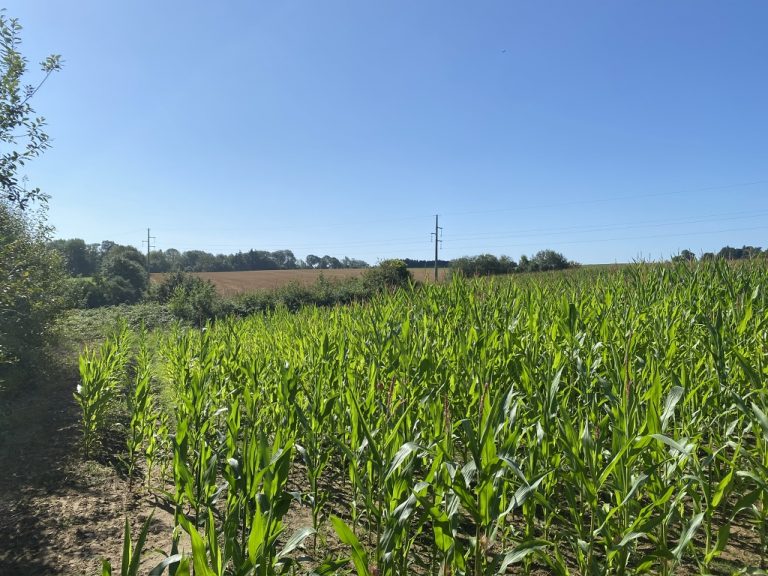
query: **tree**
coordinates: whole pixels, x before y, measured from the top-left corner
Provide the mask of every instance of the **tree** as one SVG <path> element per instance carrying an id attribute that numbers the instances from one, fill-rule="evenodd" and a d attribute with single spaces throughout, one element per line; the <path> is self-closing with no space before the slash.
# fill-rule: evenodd
<path id="1" fill-rule="evenodd" d="M 321 262 L 321 258 L 313 254 L 308 254 L 306 258 L 306 264 L 311 268 L 316 268 L 320 266 Z"/>
<path id="2" fill-rule="evenodd" d="M 35 112 L 31 105 L 31 99 L 54 71 L 61 70 L 61 55 L 49 55 L 40 65 L 45 76 L 35 85 L 24 83 L 28 61 L 18 50 L 21 43 L 20 33 L 22 28 L 17 19 L 5 17 L 4 11 L 0 11 L 0 140 L 9 150 L 0 155 L 0 189 L 5 200 L 11 205 L 23 210 L 33 201 L 44 201 L 46 198 L 37 187 L 27 191 L 24 179 L 19 177 L 19 170 L 29 161 L 37 157 L 50 146 L 49 137 L 43 130 L 45 123 L 44 118 L 35 116 Z"/>
<path id="3" fill-rule="evenodd" d="M 562 254 L 548 249 L 537 252 L 535 256 L 532 258 L 531 262 L 535 270 L 547 271 L 548 270 L 558 270 L 570 267 L 572 265 Z"/>
<path id="4" fill-rule="evenodd" d="M 319 267 L 323 269 L 337 269 L 344 268 L 342 264 L 337 258 L 328 255 L 324 255 L 321 260 Z"/>
<path id="5" fill-rule="evenodd" d="M 47 197 L 36 188 L 27 191 L 25 178 L 19 173 L 26 163 L 38 156 L 49 147 L 49 138 L 43 130 L 45 119 L 36 116 L 31 104 L 32 98 L 53 71 L 61 68 L 61 58 L 57 55 L 50 56 L 42 62 L 43 78 L 36 85 L 24 84 L 28 61 L 19 51 L 21 26 L 16 19 L 9 19 L 0 9 L 0 141 L 3 145 L 0 161 L 0 287 L 0 364 L 32 366 L 35 354 L 45 342 L 50 324 L 63 303 L 63 270 L 60 256 L 49 246 L 50 228 L 45 225 L 44 205 Z M 41 206 L 36 212 L 30 208 L 36 202 Z"/>
<path id="6" fill-rule="evenodd" d="M 478 276 L 483 276 L 512 273 L 518 265 L 506 255 L 499 258 L 490 254 L 482 254 L 475 256 L 467 256 L 456 259 L 451 262 L 451 269 L 467 277 Z"/>
<path id="7" fill-rule="evenodd" d="M 23 213 L 0 202 L 0 278 L 2 282 L 0 293 L 0 364 L 12 364 L 31 365 L 37 350 L 44 344 L 50 323 L 63 306 L 63 268 L 60 255 L 48 245 L 49 229 L 30 213 Z"/>
<path id="8" fill-rule="evenodd" d="M 692 262 L 696 261 L 696 255 L 692 251 L 685 249 L 679 254 L 672 257 L 672 262 Z"/>
<path id="9" fill-rule="evenodd" d="M 412 281 L 412 276 L 404 261 L 395 259 L 381 261 L 377 266 L 366 270 L 363 277 L 365 286 L 372 290 L 392 289 L 409 285 Z"/>
<path id="10" fill-rule="evenodd" d="M 56 240 L 50 245 L 61 254 L 64 260 L 67 272 L 72 276 L 76 277 L 81 276 L 87 277 L 93 275 L 97 272 L 100 260 L 100 256 L 94 245 L 87 245 L 82 239 L 77 238 L 65 240 Z"/>
<path id="11" fill-rule="evenodd" d="M 162 250 L 152 250 L 150 253 L 150 262 L 151 272 L 156 272 L 163 273 L 171 271 L 171 264 L 164 251 Z"/>
<path id="12" fill-rule="evenodd" d="M 102 262 L 101 274 L 103 283 L 106 302 L 111 304 L 128 303 L 134 303 L 140 300 L 147 288 L 147 272 L 145 266 L 145 257 L 135 248 L 128 246 L 115 246 L 109 252 Z"/>

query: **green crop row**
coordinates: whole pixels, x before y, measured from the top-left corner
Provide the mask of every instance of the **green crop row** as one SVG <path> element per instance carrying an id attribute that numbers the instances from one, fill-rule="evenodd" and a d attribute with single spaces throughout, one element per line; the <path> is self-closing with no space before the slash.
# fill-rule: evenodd
<path id="1" fill-rule="evenodd" d="M 463 280 L 382 294 L 366 304 L 270 314 L 215 323 L 201 330 L 178 328 L 164 334 L 153 361 L 141 347 L 129 392 L 132 415 L 128 451 L 131 467 L 144 465 L 147 484 L 173 506 L 177 525 L 191 536 L 192 556 L 168 568 L 208 575 L 354 571 L 358 575 L 547 573 L 560 574 L 668 574 L 759 569 L 768 551 L 768 403 L 764 381 L 768 370 L 768 267 L 759 263 L 737 266 L 719 263 L 671 266 L 644 265 L 494 280 Z M 93 355 L 86 353 L 82 361 L 85 392 L 98 389 Z M 300 506 L 308 511 L 307 526 L 287 532 L 286 519 Z M 162 389 L 172 398 L 170 414 L 162 411 L 157 396 Z M 85 429 L 99 424 L 83 401 Z M 332 533 L 345 552 L 338 558 L 327 541 Z M 757 551 L 734 560 L 732 552 L 749 546 Z"/>

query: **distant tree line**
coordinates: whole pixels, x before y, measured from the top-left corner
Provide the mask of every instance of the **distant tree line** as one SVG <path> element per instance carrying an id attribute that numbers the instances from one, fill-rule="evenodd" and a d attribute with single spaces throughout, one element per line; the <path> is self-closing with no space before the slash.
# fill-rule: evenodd
<path id="1" fill-rule="evenodd" d="M 473 256 L 467 256 L 451 260 L 451 270 L 468 277 L 507 274 L 517 272 L 533 272 L 538 271 L 561 270 L 574 266 L 576 263 L 569 261 L 561 254 L 552 250 L 541 250 L 530 258 L 523 254 L 517 263 L 509 257 L 504 255 L 499 257 L 489 254 L 484 254 Z"/>
<path id="2" fill-rule="evenodd" d="M 435 261 L 433 260 L 418 260 L 407 258 L 402 260 L 408 268 L 427 268 L 434 267 Z M 438 259 L 438 267 L 442 268 L 446 268 L 451 266 L 451 261 Z"/>
<path id="3" fill-rule="evenodd" d="M 266 270 L 284 270 L 308 268 L 323 269 L 368 268 L 366 261 L 345 257 L 341 259 L 327 255 L 322 256 L 308 255 L 305 260 L 297 259 L 291 250 L 266 251 L 260 250 L 252 250 L 230 254 L 214 254 L 199 250 L 181 251 L 172 248 L 165 250 L 150 250 L 150 271 L 161 273 L 180 271 L 189 272 L 212 272 Z M 138 255 L 146 270 L 146 255 L 129 246 L 122 246 L 110 241 L 87 245 L 83 239 L 54 240 L 50 245 L 63 255 L 69 274 L 76 277 L 88 277 L 96 275 L 101 269 L 104 259 L 115 246 L 122 251 L 129 250 Z"/>
<path id="4" fill-rule="evenodd" d="M 747 246 L 746 245 L 741 248 L 736 248 L 728 246 L 723 247 L 718 253 L 706 252 L 701 255 L 701 260 L 705 261 L 717 259 L 732 260 L 738 260 L 751 259 L 759 257 L 768 257 L 768 251 L 763 251 L 761 247 Z M 686 249 L 671 258 L 672 262 L 691 261 L 696 261 L 697 257 L 692 251 Z"/>

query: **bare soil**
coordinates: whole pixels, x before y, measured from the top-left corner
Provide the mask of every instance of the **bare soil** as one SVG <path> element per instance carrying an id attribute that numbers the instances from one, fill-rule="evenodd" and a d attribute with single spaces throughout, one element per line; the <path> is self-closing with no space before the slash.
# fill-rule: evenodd
<path id="1" fill-rule="evenodd" d="M 12 398 L 3 400 L 3 420 L 0 441 L 0 575 L 100 575 L 102 560 L 108 557 L 119 574 L 125 518 L 129 518 L 134 534 L 138 535 L 142 523 L 155 510 L 148 540 L 148 549 L 169 550 L 173 516 L 162 510 L 156 510 L 152 499 L 128 488 L 128 483 L 109 462 L 85 461 L 80 454 L 79 409 L 72 396 L 77 380 L 73 374 L 65 374 L 59 378 L 33 383 Z M 144 558 L 145 573 L 162 559 L 162 555 L 149 553 Z"/>

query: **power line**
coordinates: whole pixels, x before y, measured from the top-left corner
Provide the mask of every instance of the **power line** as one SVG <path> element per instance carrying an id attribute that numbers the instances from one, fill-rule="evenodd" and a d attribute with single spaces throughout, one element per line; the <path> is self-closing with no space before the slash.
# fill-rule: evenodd
<path id="1" fill-rule="evenodd" d="M 147 241 L 142 240 L 142 244 L 146 243 L 147 247 L 146 263 L 147 265 L 147 275 L 149 276 L 151 268 L 150 267 L 150 252 L 151 248 L 155 248 L 156 246 L 150 242 L 156 239 L 156 237 L 150 235 L 150 228 L 147 228 Z"/>
<path id="2" fill-rule="evenodd" d="M 646 240 L 664 238 L 710 235 L 719 233 L 764 230 L 768 230 L 768 225 L 761 226 L 732 228 L 715 230 L 706 230 L 694 232 L 676 233 L 652 235 L 592 239 L 572 240 L 566 240 L 557 243 L 562 245 L 576 244 L 603 243 L 608 242 L 632 240 Z M 532 246 L 532 242 L 523 243 L 496 245 L 483 245 L 484 248 L 502 248 Z"/>
<path id="3" fill-rule="evenodd" d="M 546 236 L 568 234 L 580 234 L 616 230 L 651 228 L 711 222 L 716 222 L 762 218 L 768 215 L 768 211 L 744 211 L 724 215 L 709 215 L 696 218 L 689 218 L 669 220 L 655 220 L 631 223 L 590 226 L 577 226 L 557 228 L 519 230 L 513 233 L 498 234 L 494 233 L 480 233 L 452 237 L 460 240 L 479 239 L 496 239 L 520 237 L 531 235 L 542 235 Z"/>
<path id="4" fill-rule="evenodd" d="M 762 218 L 768 215 L 768 211 L 741 211 L 722 214 L 709 214 L 698 217 L 655 220 L 605 225 L 575 226 L 544 228 L 529 228 L 507 233 L 482 233 L 451 236 L 452 243 L 475 240 L 479 241 L 524 238 L 530 236 L 549 237 L 567 234 L 579 235 L 617 230 L 641 229 L 704 223 L 713 223 Z M 383 247 L 418 247 L 423 242 L 414 236 L 373 240 L 343 240 L 321 243 L 307 243 L 291 244 L 289 240 L 273 240 L 261 243 L 259 249 L 266 250 L 286 249 L 289 244 L 291 250 L 303 250 L 322 251 L 349 248 L 364 248 L 372 246 Z M 207 249 L 240 248 L 247 244 L 241 243 L 206 243 Z M 193 249 L 200 249 L 200 245 L 181 244 L 174 247 L 182 249 L 189 246 Z M 434 236 L 434 231 L 430 236 L 430 241 Z"/>
<path id="5" fill-rule="evenodd" d="M 666 197 L 711 191 L 722 190 L 766 184 L 768 180 L 757 180 L 755 181 L 705 187 L 675 191 L 625 195 L 582 200 L 572 200 L 553 203 L 524 206 L 518 206 L 511 208 L 496 208 L 487 210 L 453 212 L 443 213 L 446 215 L 479 215 L 506 212 L 533 210 L 566 206 L 587 205 L 637 199 L 644 199 L 658 197 Z"/>
<path id="6" fill-rule="evenodd" d="M 442 216 L 468 216 L 555 208 L 569 206 L 590 205 L 628 200 L 675 196 L 721 190 L 749 187 L 768 183 L 768 179 L 762 179 L 753 181 L 662 192 L 653 192 L 612 196 L 590 199 L 577 199 L 547 203 L 506 207 L 500 206 L 483 210 L 472 210 L 444 212 Z M 269 228 L 261 228 L 261 231 L 271 233 L 281 231 L 334 229 L 339 228 L 368 227 L 374 224 L 387 224 L 428 219 L 435 215 L 423 214 L 404 217 L 382 218 L 370 220 L 350 220 L 312 225 L 281 226 Z M 227 232 L 250 231 L 248 227 L 235 227 L 213 228 L 205 227 L 208 232 Z M 165 228 L 163 232 L 187 232 L 189 228 Z M 538 192 L 521 192 L 519 194 L 538 195 Z"/>

